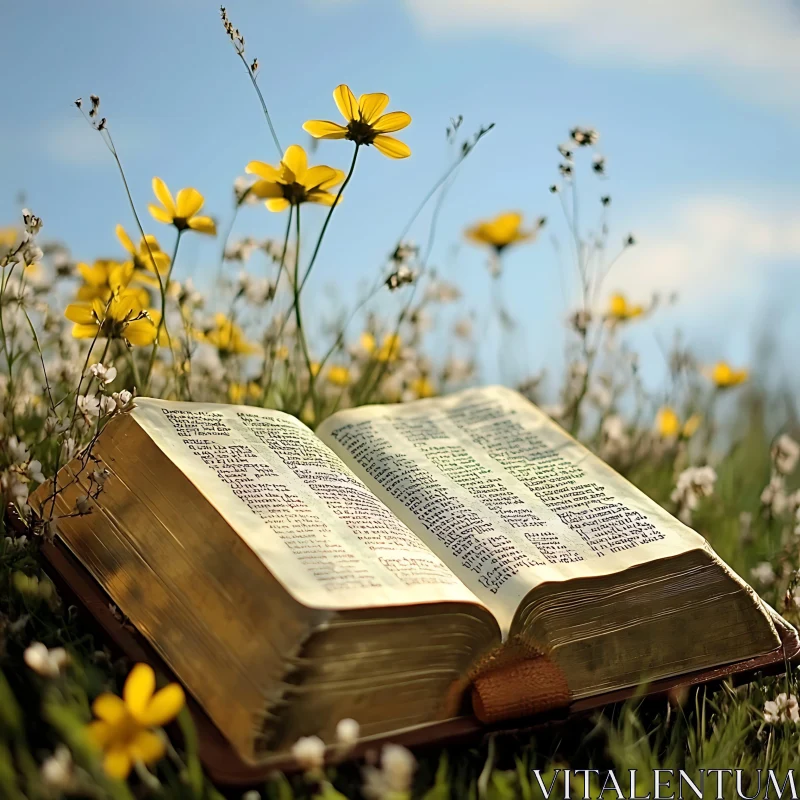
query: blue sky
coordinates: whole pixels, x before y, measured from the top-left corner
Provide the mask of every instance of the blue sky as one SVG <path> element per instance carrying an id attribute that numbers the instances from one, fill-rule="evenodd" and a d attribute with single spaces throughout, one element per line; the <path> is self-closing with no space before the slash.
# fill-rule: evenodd
<path id="1" fill-rule="evenodd" d="M 704 358 L 750 362 L 758 330 L 775 336 L 777 365 L 790 370 L 800 324 L 800 165 L 793 146 L 800 131 L 800 6 L 779 0 L 680 0 L 655 2 L 568 0 L 231 0 L 228 15 L 246 36 L 247 55 L 261 61 L 260 81 L 283 144 L 309 142 L 300 127 L 307 118 L 338 118 L 330 91 L 341 81 L 360 92 L 386 91 L 393 109 L 409 111 L 414 123 L 402 134 L 414 153 L 408 161 L 392 162 L 372 150 L 365 152 L 327 239 L 310 291 L 318 297 L 332 284 L 344 300 L 379 269 L 410 212 L 448 162 L 444 131 L 450 117 L 463 114 L 465 133 L 493 121 L 497 127 L 468 159 L 444 208 L 432 262 L 465 289 L 465 306 L 484 307 L 489 282 L 484 255 L 463 243 L 463 225 L 507 209 L 521 209 L 530 219 L 545 213 L 551 222 L 540 242 L 508 254 L 505 292 L 515 316 L 524 321 L 530 369 L 556 364 L 563 347 L 562 320 L 575 297 L 557 263 L 549 236 L 567 240 L 557 201 L 548 191 L 559 159 L 555 148 L 574 124 L 592 125 L 601 132 L 600 151 L 609 159 L 606 183 L 584 173 L 585 209 L 606 191 L 613 196 L 612 243 L 633 230 L 640 243 L 612 271 L 606 290 L 623 289 L 633 301 L 646 299 L 654 290 L 680 291 L 681 303 L 640 324 L 629 336 L 652 360 L 679 325 Z M 251 158 L 274 162 L 276 155 L 253 90 L 220 25 L 217 3 L 196 0 L 140 0 L 136 3 L 42 1 L 10 5 L 4 12 L 6 70 L 0 78 L 7 118 L 0 132 L 0 223 L 15 221 L 19 189 L 54 237 L 65 240 L 78 260 L 119 253 L 113 225 L 133 225 L 110 155 L 71 104 L 76 97 L 99 93 L 140 210 L 151 200 L 150 178 L 159 174 L 174 190 L 192 184 L 206 196 L 206 209 L 223 223 L 230 213 L 230 186 Z M 213 274 L 219 244 L 186 237 L 177 276 Z M 258 207 L 241 215 L 237 232 L 279 237 L 284 220 Z M 314 160 L 346 168 L 350 150 L 344 142 L 322 142 Z M 322 212 L 313 208 L 304 217 L 307 231 L 320 225 Z M 425 239 L 428 217 L 423 214 L 411 237 Z"/>

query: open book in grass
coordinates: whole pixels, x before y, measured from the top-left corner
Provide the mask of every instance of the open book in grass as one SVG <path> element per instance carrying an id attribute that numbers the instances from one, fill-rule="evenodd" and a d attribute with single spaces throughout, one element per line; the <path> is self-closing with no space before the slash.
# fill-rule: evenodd
<path id="1" fill-rule="evenodd" d="M 287 414 L 249 407 L 139 399 L 133 412 L 110 421 L 92 450 L 109 475 L 89 514 L 63 518 L 59 533 L 68 547 L 172 668 L 245 761 L 256 762 L 285 751 L 302 735 L 330 736 L 339 719 L 355 718 L 364 736 L 387 734 L 471 712 L 488 723 L 533 713 L 632 686 L 779 651 L 778 617 L 713 553 L 708 544 L 596 458 L 521 396 L 504 388 L 486 388 L 408 404 L 365 407 L 336 413 L 315 433 Z M 74 462 L 60 472 L 56 512 L 68 515 L 89 488 L 89 472 Z M 34 510 L 53 488 L 45 484 L 31 500 Z"/>

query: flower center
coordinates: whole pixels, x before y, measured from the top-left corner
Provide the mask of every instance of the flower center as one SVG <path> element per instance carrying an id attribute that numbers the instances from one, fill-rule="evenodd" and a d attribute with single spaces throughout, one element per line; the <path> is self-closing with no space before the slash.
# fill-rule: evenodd
<path id="1" fill-rule="evenodd" d="M 346 138 L 358 144 L 368 145 L 372 143 L 378 134 L 374 130 L 371 125 L 361 120 L 351 120 L 347 126 L 348 133 L 346 134 Z"/>
<path id="2" fill-rule="evenodd" d="M 284 197 L 293 205 L 298 205 L 306 201 L 307 197 L 306 187 L 298 183 L 294 182 L 290 184 L 286 184 L 282 185 Z"/>
<path id="3" fill-rule="evenodd" d="M 173 225 L 180 231 L 188 229 L 189 227 L 187 218 L 179 217 L 173 217 Z"/>

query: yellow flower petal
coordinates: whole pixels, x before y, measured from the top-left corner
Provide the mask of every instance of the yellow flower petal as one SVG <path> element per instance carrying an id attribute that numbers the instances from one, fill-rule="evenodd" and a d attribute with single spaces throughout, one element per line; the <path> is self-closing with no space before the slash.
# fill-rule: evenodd
<path id="1" fill-rule="evenodd" d="M 119 747 L 109 750 L 106 754 L 103 761 L 103 767 L 106 774 L 110 777 L 120 780 L 125 780 L 128 776 L 130 772 L 132 764 L 130 756 L 124 747 Z"/>
<path id="2" fill-rule="evenodd" d="M 339 180 L 335 180 L 341 172 L 328 166 L 320 165 L 309 168 L 305 173 L 302 183 L 306 189 L 321 188 L 328 188 L 343 179 L 344 175 Z"/>
<path id="3" fill-rule="evenodd" d="M 359 119 L 359 108 L 358 103 L 354 95 L 350 89 L 346 84 L 341 84 L 333 91 L 333 96 L 338 109 L 347 122 Z"/>
<path id="4" fill-rule="evenodd" d="M 342 170 L 334 169 L 334 175 L 329 179 L 319 184 L 318 188 L 322 190 L 328 190 L 342 182 L 344 180 L 345 174 Z"/>
<path id="5" fill-rule="evenodd" d="M 84 281 L 89 284 L 95 286 L 101 286 L 107 283 L 110 262 L 105 260 L 97 260 L 92 266 L 82 263 L 77 263 L 77 269 Z"/>
<path id="6" fill-rule="evenodd" d="M 129 323 L 125 328 L 123 334 L 124 338 L 133 346 L 149 346 L 154 342 L 157 334 L 157 325 L 146 319 L 141 319 Z"/>
<path id="7" fill-rule="evenodd" d="M 265 180 L 258 180 L 251 188 L 251 192 L 253 195 L 262 199 L 280 197 L 284 196 L 283 184 L 272 182 Z"/>
<path id="8" fill-rule="evenodd" d="M 100 320 L 104 320 L 107 314 L 106 302 L 102 301 L 98 298 L 95 298 L 92 303 L 91 307 L 94 317 Z"/>
<path id="9" fill-rule="evenodd" d="M 399 111 L 391 112 L 382 116 L 372 124 L 373 130 L 382 133 L 389 133 L 398 131 L 408 126 L 412 121 L 410 115 L 405 112 Z"/>
<path id="10" fill-rule="evenodd" d="M 92 313 L 92 306 L 88 304 L 78 303 L 74 303 L 67 306 L 65 310 L 65 317 L 70 321 L 82 325 L 95 325 L 95 319 Z"/>
<path id="11" fill-rule="evenodd" d="M 165 754 L 165 745 L 162 739 L 155 733 L 151 731 L 142 730 L 134 737 L 129 746 L 128 751 L 132 760 L 139 761 L 147 765 L 152 765 L 159 761 Z"/>
<path id="12" fill-rule="evenodd" d="M 245 172 L 249 174 L 255 174 L 266 181 L 277 182 L 280 177 L 280 171 L 271 165 L 261 161 L 250 161 L 245 168 Z"/>
<path id="13" fill-rule="evenodd" d="M 92 711 L 96 717 L 112 726 L 120 722 L 126 716 L 126 705 L 120 697 L 110 693 L 103 693 L 96 698 L 92 705 Z"/>
<path id="14" fill-rule="evenodd" d="M 109 287 L 114 291 L 127 286 L 130 282 L 133 276 L 134 269 L 132 261 L 124 264 L 117 264 L 112 267 L 109 272 L 108 283 Z"/>
<path id="15" fill-rule="evenodd" d="M 115 232 L 121 244 L 126 251 L 135 256 L 136 251 L 132 241 L 123 227 L 119 224 L 116 225 Z"/>
<path id="16" fill-rule="evenodd" d="M 199 212 L 202 207 L 204 200 L 203 195 L 198 191 L 190 186 L 179 190 L 176 200 L 176 216 L 183 219 L 189 219 Z"/>
<path id="17" fill-rule="evenodd" d="M 180 711 L 185 703 L 185 696 L 180 684 L 172 683 L 157 691 L 141 714 L 137 714 L 137 720 L 149 727 L 160 727 L 172 720 Z"/>
<path id="18" fill-rule="evenodd" d="M 152 217 L 158 221 L 167 224 L 172 224 L 174 216 L 170 213 L 159 206 L 152 204 L 148 204 L 148 209 Z"/>
<path id="19" fill-rule="evenodd" d="M 113 732 L 113 726 L 107 722 L 100 720 L 94 720 L 86 726 L 85 731 L 90 741 L 98 748 L 103 749 L 111 739 Z"/>
<path id="20" fill-rule="evenodd" d="M 394 159 L 402 159 L 410 156 L 411 152 L 409 147 L 404 143 L 392 137 L 384 135 L 378 135 L 373 142 L 374 146 L 383 154 Z"/>
<path id="21" fill-rule="evenodd" d="M 155 176 L 152 180 L 152 186 L 154 194 L 164 208 L 172 217 L 176 216 L 176 207 L 172 196 L 167 186 L 163 180 Z"/>
<path id="22" fill-rule="evenodd" d="M 72 337 L 78 339 L 93 339 L 98 332 L 98 327 L 95 323 L 91 325 L 87 324 L 74 324 L 72 331 Z"/>
<path id="23" fill-rule="evenodd" d="M 286 166 L 294 175 L 296 182 L 303 184 L 305 174 L 308 168 L 307 156 L 305 150 L 299 145 L 294 144 L 287 147 L 282 160 L 282 164 Z"/>
<path id="24" fill-rule="evenodd" d="M 127 677 L 123 690 L 123 697 L 125 704 L 132 715 L 138 719 L 151 700 L 155 687 L 155 673 L 149 665 L 144 663 L 137 663 Z"/>
<path id="25" fill-rule="evenodd" d="M 265 206 L 272 212 L 279 212 L 283 211 L 288 208 L 289 208 L 290 204 L 288 200 L 284 198 L 274 198 L 266 201 Z"/>
<path id="26" fill-rule="evenodd" d="M 207 216 L 194 216 L 187 221 L 188 227 L 196 232 L 211 235 L 216 235 L 216 224 L 214 220 Z"/>
<path id="27" fill-rule="evenodd" d="M 332 121 L 316 120 L 309 120 L 302 125 L 303 129 L 313 137 L 320 139 L 340 139 L 345 138 L 348 129 Z"/>
<path id="28" fill-rule="evenodd" d="M 385 109 L 389 102 L 389 97 L 384 93 L 371 93 L 369 94 L 362 94 L 359 99 L 359 108 L 361 119 L 368 124 L 375 122 Z"/>
<path id="29" fill-rule="evenodd" d="M 337 198 L 336 195 L 328 192 L 315 191 L 308 196 L 308 201 L 314 203 L 320 204 L 328 207 L 332 206 Z M 343 195 L 339 195 L 337 204 L 343 200 Z"/>

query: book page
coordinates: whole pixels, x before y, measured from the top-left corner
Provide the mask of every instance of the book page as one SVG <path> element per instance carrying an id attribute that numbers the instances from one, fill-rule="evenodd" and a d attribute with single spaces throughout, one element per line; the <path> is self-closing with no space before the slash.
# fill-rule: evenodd
<path id="1" fill-rule="evenodd" d="M 705 540 L 675 519 L 564 432 L 544 414 L 517 393 L 499 386 L 465 391 L 452 396 L 398 405 L 364 407 L 337 413 L 323 424 L 317 433 L 493 612 L 506 631 L 522 598 L 539 583 L 612 573 L 640 563 L 706 547 Z"/>
<path id="2" fill-rule="evenodd" d="M 349 609 L 445 601 L 479 602 L 430 549 L 387 509 L 343 463 L 303 424 L 287 414 L 252 407 L 167 401 L 139 397 L 131 416 L 211 503 L 293 597 L 306 606 L 323 609 Z"/>

